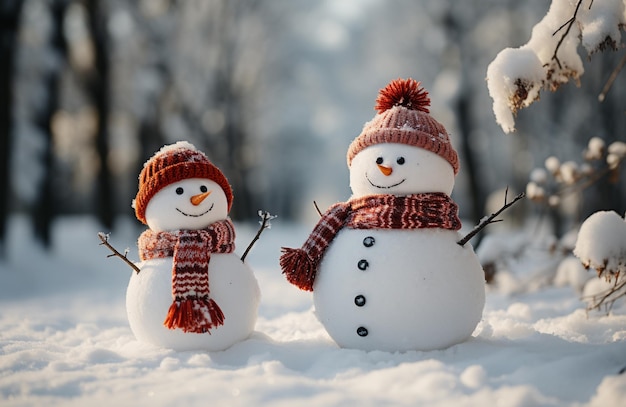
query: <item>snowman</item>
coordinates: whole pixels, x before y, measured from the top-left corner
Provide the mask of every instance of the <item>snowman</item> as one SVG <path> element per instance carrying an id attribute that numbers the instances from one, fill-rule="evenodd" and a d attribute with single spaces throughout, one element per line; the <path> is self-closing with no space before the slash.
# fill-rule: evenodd
<path id="1" fill-rule="evenodd" d="M 334 341 L 341 347 L 368 350 L 398 351 L 443 349 L 468 339 L 481 319 L 485 298 L 484 273 L 478 259 L 470 245 L 460 246 L 458 207 L 450 197 L 459 167 L 458 158 L 444 127 L 429 115 L 430 100 L 426 91 L 414 80 L 397 79 L 379 92 L 376 108 L 378 114 L 364 126 L 362 132 L 349 146 L 347 157 L 352 195 L 348 201 L 334 204 L 322 216 L 301 249 L 284 248 L 280 259 L 281 269 L 291 283 L 304 290 L 312 291 L 316 315 Z"/>
<path id="2" fill-rule="evenodd" d="M 258 285 L 252 271 L 234 252 L 235 229 L 228 215 L 233 198 L 231 187 L 222 172 L 210 162 L 206 156 L 189 143 L 180 142 L 164 147 L 145 163 L 139 177 L 139 190 L 133 204 L 137 218 L 149 227 L 138 239 L 140 261 L 137 265 L 140 271 L 132 275 L 127 289 L 126 306 L 130 327 L 138 340 L 174 350 L 198 350 L 219 351 L 247 338 L 254 330 L 260 296 Z"/>

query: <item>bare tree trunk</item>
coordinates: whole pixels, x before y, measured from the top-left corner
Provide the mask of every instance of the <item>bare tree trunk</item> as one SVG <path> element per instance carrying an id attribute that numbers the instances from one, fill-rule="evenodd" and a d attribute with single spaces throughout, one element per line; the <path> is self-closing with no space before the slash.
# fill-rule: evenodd
<path id="1" fill-rule="evenodd" d="M 11 194 L 10 165 L 13 125 L 12 117 L 14 70 L 15 51 L 17 47 L 17 31 L 19 30 L 22 0 L 9 0 L 0 3 L 0 60 L 4 62 L 0 63 L 0 255 L 3 254 L 9 208 L 9 201 Z"/>
<path id="2" fill-rule="evenodd" d="M 54 170 L 52 120 L 59 105 L 62 70 L 64 65 L 60 62 L 54 71 L 48 73 L 45 83 L 48 98 L 43 112 L 38 115 L 37 123 L 45 135 L 46 141 L 44 155 L 42 159 L 44 164 L 44 176 L 35 207 L 34 220 L 35 234 L 47 249 L 51 244 L 51 225 L 56 212 L 56 200 L 53 186 Z M 67 53 L 67 45 L 63 31 L 63 24 L 67 3 L 63 0 L 55 0 L 51 2 L 52 24 L 51 45 L 58 61 L 65 61 Z"/>
<path id="3" fill-rule="evenodd" d="M 102 12 L 102 3 L 98 0 L 88 0 L 87 5 L 89 25 L 95 48 L 95 66 L 88 79 L 88 89 L 98 112 L 98 125 L 96 137 L 96 147 L 100 163 L 96 195 L 97 199 L 97 213 L 100 221 L 108 230 L 112 229 L 115 214 L 111 174 L 108 164 L 109 145 L 108 141 L 109 133 L 108 123 L 110 107 L 109 102 L 109 79 L 108 38 L 106 26 L 107 20 Z"/>
<path id="4" fill-rule="evenodd" d="M 473 127 L 471 105 L 471 95 L 476 93 L 472 91 L 471 81 L 468 77 L 466 66 L 470 64 L 468 51 L 464 45 L 464 37 L 466 34 L 462 23 L 453 12 L 449 12 L 444 19 L 444 23 L 448 29 L 453 43 L 457 46 L 460 54 L 460 60 L 461 90 L 456 102 L 455 111 L 457 115 L 460 147 L 460 151 L 463 161 L 463 171 L 468 180 L 469 188 L 469 200 L 471 204 L 470 216 L 474 224 L 478 223 L 483 216 L 483 212 L 485 208 L 485 203 L 484 192 L 481 187 L 476 160 L 476 155 L 472 148 L 470 139 Z M 475 245 L 479 243 L 481 235 L 478 235 Z"/>

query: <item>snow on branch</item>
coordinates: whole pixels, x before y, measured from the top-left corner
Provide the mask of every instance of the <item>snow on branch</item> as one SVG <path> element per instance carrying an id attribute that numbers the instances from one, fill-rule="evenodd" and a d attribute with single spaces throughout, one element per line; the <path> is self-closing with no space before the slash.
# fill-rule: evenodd
<path id="1" fill-rule="evenodd" d="M 539 94 L 542 89 L 556 90 L 563 84 L 572 79 L 578 83 L 584 72 L 582 61 L 578 53 L 578 47 L 581 43 L 589 55 L 610 48 L 616 50 L 621 40 L 621 29 L 626 26 L 626 0 L 552 0 L 551 6 L 542 20 L 533 27 L 530 41 L 519 48 L 507 48 L 501 51 L 487 68 L 487 82 L 490 95 L 493 100 L 493 109 L 497 122 L 507 134 L 515 130 L 514 115 L 522 108 L 527 107 L 539 98 Z"/>

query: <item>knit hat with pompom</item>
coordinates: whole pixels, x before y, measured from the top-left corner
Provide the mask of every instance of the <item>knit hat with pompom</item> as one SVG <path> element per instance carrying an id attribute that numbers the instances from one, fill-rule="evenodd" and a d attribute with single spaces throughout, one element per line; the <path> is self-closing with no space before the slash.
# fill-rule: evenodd
<path id="1" fill-rule="evenodd" d="M 366 123 L 360 135 L 350 144 L 347 154 L 347 162 L 349 167 L 353 159 L 360 151 L 369 146 L 381 143 L 399 143 L 419 147 L 431 151 L 445 159 L 452 166 L 455 176 L 459 170 L 459 163 L 457 153 L 451 144 L 449 136 L 444 126 L 429 115 L 430 98 L 427 91 L 420 87 L 421 83 L 410 78 L 405 80 L 399 79 L 393 80 L 384 88 L 380 90 L 375 107 L 378 113 L 370 122 Z"/>
<path id="2" fill-rule="evenodd" d="M 132 203 L 137 219 L 146 224 L 145 212 L 149 201 L 159 190 L 171 184 L 185 179 L 196 178 L 209 179 L 217 183 L 225 193 L 229 212 L 231 207 L 233 198 L 232 189 L 224 174 L 201 152 L 188 142 L 181 141 L 171 145 L 164 146 L 145 163 L 140 173 L 138 193 Z"/>

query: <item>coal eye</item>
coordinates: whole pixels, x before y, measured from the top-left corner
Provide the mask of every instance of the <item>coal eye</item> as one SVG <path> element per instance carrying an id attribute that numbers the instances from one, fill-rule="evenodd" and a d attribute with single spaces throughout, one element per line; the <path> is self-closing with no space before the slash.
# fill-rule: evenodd
<path id="1" fill-rule="evenodd" d="M 201 187 L 200 185 L 200 191 L 203 193 L 207 192 L 207 190 L 208 190 L 206 186 L 202 185 Z"/>
<path id="2" fill-rule="evenodd" d="M 182 195 L 184 193 L 184 189 L 182 187 L 178 187 L 175 192 L 177 193 L 175 194 Z"/>
<path id="3" fill-rule="evenodd" d="M 376 163 L 380 165 L 381 164 L 383 163 L 383 157 L 379 157 L 376 159 Z"/>
<path id="4" fill-rule="evenodd" d="M 397 164 L 402 165 L 405 163 L 405 158 L 403 157 L 399 157 L 397 160 Z"/>

